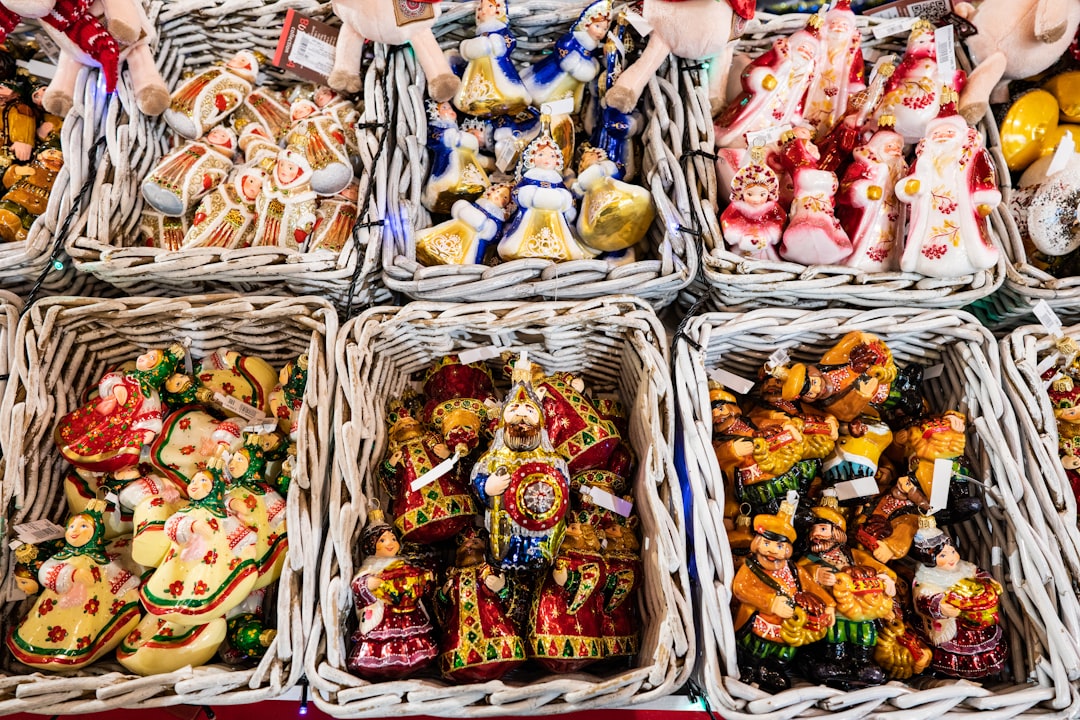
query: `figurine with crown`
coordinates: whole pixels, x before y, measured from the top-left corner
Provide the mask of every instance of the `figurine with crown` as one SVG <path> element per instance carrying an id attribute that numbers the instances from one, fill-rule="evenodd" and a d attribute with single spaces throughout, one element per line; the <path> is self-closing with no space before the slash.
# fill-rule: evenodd
<path id="1" fill-rule="evenodd" d="M 779 201 L 779 181 L 775 172 L 765 161 L 764 148 L 756 147 L 751 150 L 751 161 L 738 170 L 733 180 L 729 203 L 720 216 L 721 229 L 726 243 L 731 251 L 741 256 L 749 258 L 776 261 L 780 260 L 777 250 L 787 221 L 787 214 Z"/>
<path id="2" fill-rule="evenodd" d="M 447 214 L 457 200 L 473 200 L 482 194 L 491 184 L 478 159 L 479 143 L 476 136 L 459 128 L 457 114 L 453 106 L 448 102 L 436 103 L 428 100 L 428 128 L 427 147 L 431 155 L 431 170 L 421 199 L 425 208 L 434 213 Z"/>
<path id="3" fill-rule="evenodd" d="M 456 200 L 450 210 L 451 219 L 418 232 L 416 239 L 416 259 L 425 265 L 482 264 L 488 249 L 501 235 L 511 201 L 511 185 L 504 183 L 497 183 L 487 187 L 476 201 Z"/>
<path id="4" fill-rule="evenodd" d="M 390 426 L 387 454 L 380 473 L 392 500 L 394 525 L 402 541 L 430 543 L 449 539 L 470 524 L 476 511 L 475 502 L 460 474 L 461 468 L 454 463 L 449 469 L 440 466 L 451 458 L 451 451 L 436 433 L 425 428 L 418 419 L 419 414 L 408 398 L 391 402 L 388 407 L 387 421 Z M 459 455 L 449 462 L 456 463 Z"/>
<path id="5" fill-rule="evenodd" d="M 917 146 L 915 160 L 906 178 L 897 183 L 896 193 L 899 200 L 910 206 L 906 241 L 900 264 L 903 272 L 917 272 L 930 277 L 953 278 L 993 268 L 999 260 L 1000 252 L 990 239 L 988 215 L 1000 204 L 1002 197 L 997 185 L 993 162 L 984 146 L 979 132 L 956 113 L 957 93 L 946 87 L 942 92 L 943 101 L 937 118 L 927 124 L 925 136 Z"/>
<path id="6" fill-rule="evenodd" d="M 481 440 L 490 438 L 490 430 L 497 416 L 498 403 L 490 370 L 482 363 L 463 364 L 455 353 L 441 357 L 428 371 L 424 379 L 424 396 L 426 400 L 423 410 L 423 420 L 440 434 L 447 446 L 462 458 L 469 456 L 479 447 Z"/>
<path id="7" fill-rule="evenodd" d="M 747 558 L 734 577 L 732 588 L 735 604 L 736 650 L 741 679 L 748 684 L 755 683 L 768 692 L 777 692 L 789 688 L 791 666 L 800 648 L 823 639 L 834 624 L 836 602 L 807 569 L 798 565 L 791 559 L 796 535 L 792 522 L 797 506 L 797 494 L 792 490 L 775 515 L 760 514 L 753 518 L 753 538 Z"/>
<path id="8" fill-rule="evenodd" d="M 545 411 L 532 381 L 531 364 L 524 353 L 515 362 L 512 387 L 504 403 L 498 428 L 489 449 L 475 462 L 471 477 L 474 488 L 485 508 L 485 523 L 490 535 L 490 550 L 495 563 L 503 569 L 536 570 L 548 566 L 554 559 L 565 531 L 566 515 L 570 507 L 569 474 L 566 462 L 553 448 L 545 426 Z"/>
<path id="9" fill-rule="evenodd" d="M 40 565 L 37 576 L 43 590 L 25 616 L 18 624 L 10 626 L 6 634 L 6 645 L 16 660 L 34 669 L 70 671 L 82 668 L 116 647 L 127 633 L 139 622 L 139 578 L 109 557 L 105 549 L 103 513 L 107 507 L 103 500 L 91 500 L 83 511 L 70 517 L 65 530 L 63 547 Z"/>
<path id="10" fill-rule="evenodd" d="M 350 671 L 366 679 L 400 679 L 422 668 L 439 654 L 433 626 L 423 602 L 435 580 L 431 571 L 414 565 L 399 555 L 401 547 L 393 528 L 385 522 L 381 510 L 372 508 L 360 540 L 360 547 L 364 560 L 351 583 L 359 626 L 351 638 L 353 645 L 346 662 Z"/>
<path id="11" fill-rule="evenodd" d="M 914 539 L 913 554 L 921 564 L 915 573 L 912 594 L 916 612 L 922 624 L 922 631 L 934 651 L 930 668 L 943 676 L 973 680 L 980 680 L 1000 674 L 1008 658 L 1009 650 L 1001 623 L 1000 608 L 1001 584 L 987 573 L 970 562 L 961 559 L 953 540 L 938 527 L 932 516 L 923 518 Z"/>
<path id="12" fill-rule="evenodd" d="M 453 100 L 454 107 L 463 112 L 478 117 L 489 117 L 497 115 L 515 115 L 530 105 L 531 98 L 511 58 L 516 42 L 509 27 L 508 0 L 479 0 L 476 9 L 476 36 L 462 41 L 460 45 L 461 56 L 467 61 L 461 84 Z"/>
<path id="13" fill-rule="evenodd" d="M 643 187 L 621 181 L 621 171 L 603 149 L 582 143 L 577 178 L 572 191 L 582 199 L 577 221 L 577 232 L 583 244 L 594 250 L 605 252 L 617 252 L 633 247 L 645 237 L 656 214 L 651 193 Z"/>
<path id="14" fill-rule="evenodd" d="M 253 245 L 286 248 L 295 250 L 304 246 L 312 231 L 317 218 L 316 194 L 312 187 L 312 167 L 303 151 L 287 148 L 279 152 L 268 181 L 262 188 L 256 200 L 256 211 L 257 221 Z"/>
<path id="15" fill-rule="evenodd" d="M 612 5 L 611 0 L 597 0 L 585 8 L 567 33 L 556 42 L 553 53 L 527 68 L 522 79 L 532 98 L 534 104 L 541 104 L 568 98 L 574 98 L 574 113 L 580 110 L 583 87 L 596 77 L 601 68 L 595 57 L 607 34 L 611 19 Z"/>

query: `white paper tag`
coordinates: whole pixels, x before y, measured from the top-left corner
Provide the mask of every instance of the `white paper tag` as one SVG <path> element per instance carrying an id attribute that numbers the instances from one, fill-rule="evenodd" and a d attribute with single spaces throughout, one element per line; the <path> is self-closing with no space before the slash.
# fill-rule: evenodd
<path id="1" fill-rule="evenodd" d="M 951 24 L 935 29 L 935 40 L 938 69 L 938 78 L 941 83 L 952 86 L 957 67 L 956 63 L 954 33 L 954 29 Z"/>
<path id="2" fill-rule="evenodd" d="M 929 513 L 934 514 L 947 507 L 949 487 L 951 483 L 953 464 L 954 460 L 945 458 L 935 459 L 932 481 L 931 495 L 929 499 L 930 505 Z"/>
<path id="3" fill-rule="evenodd" d="M 935 364 L 924 369 L 923 376 L 924 379 L 931 379 L 939 377 L 944 373 L 945 368 L 945 364 Z"/>
<path id="4" fill-rule="evenodd" d="M 248 424 L 243 429 L 243 433 L 264 434 L 274 433 L 273 432 L 278 429 L 278 425 L 275 422 L 269 421 L 264 423 Z"/>
<path id="5" fill-rule="evenodd" d="M 788 363 L 790 358 L 786 348 L 779 348 L 772 353 L 769 358 L 767 364 L 773 368 L 780 367 Z"/>
<path id="6" fill-rule="evenodd" d="M 496 165 L 498 169 L 504 172 L 509 172 L 513 167 L 515 158 L 520 150 L 516 141 L 512 139 L 500 140 L 496 142 Z"/>
<path id="7" fill-rule="evenodd" d="M 876 25 L 873 29 L 873 34 L 876 39 L 881 39 L 906 32 L 910 31 L 919 18 L 915 17 L 901 17 Z"/>
<path id="8" fill-rule="evenodd" d="M 1037 319 L 1050 334 L 1057 336 L 1062 336 L 1062 322 L 1053 309 L 1045 300 L 1040 300 L 1033 306 L 1033 313 Z"/>
<path id="9" fill-rule="evenodd" d="M 627 53 L 627 48 L 620 38 L 613 33 L 609 32 L 606 39 L 611 41 L 614 45 L 618 54 L 622 57 L 625 57 Z"/>
<path id="10" fill-rule="evenodd" d="M 542 105 L 541 112 L 552 117 L 563 115 L 571 115 L 574 111 L 574 97 L 569 97 L 561 99 L 547 102 Z"/>
<path id="11" fill-rule="evenodd" d="M 191 355 L 189 346 L 185 346 L 184 361 L 185 374 L 190 376 L 194 374 L 193 363 Z"/>
<path id="12" fill-rule="evenodd" d="M 1066 132 L 1062 137 L 1056 149 L 1049 167 L 1047 170 L 1047 177 L 1051 177 L 1064 170 L 1069 162 L 1072 158 L 1076 148 L 1075 143 L 1070 132 Z"/>
<path id="13" fill-rule="evenodd" d="M 213 397 L 216 403 L 217 403 L 230 412 L 235 413 L 247 421 L 254 421 L 265 417 L 261 410 L 247 404 L 234 397 L 215 392 Z"/>
<path id="14" fill-rule="evenodd" d="M 713 368 L 707 372 L 709 378 L 721 384 L 727 389 L 736 394 L 744 395 L 754 388 L 754 382 L 752 381 L 719 368 Z"/>
<path id="15" fill-rule="evenodd" d="M 645 20 L 642 16 L 632 11 L 626 10 L 623 14 L 628 23 L 635 29 L 640 36 L 645 37 L 651 33 L 653 28 L 649 22 Z"/>
<path id="16" fill-rule="evenodd" d="M 480 362 L 501 356 L 500 355 L 508 349 L 504 347 L 488 346 L 466 350 L 458 353 L 459 362 L 464 365 Z"/>
<path id="17" fill-rule="evenodd" d="M 297 34 L 296 40 L 289 54 L 289 62 L 312 70 L 321 75 L 329 76 L 333 69 L 336 50 L 334 45 L 320 38 L 305 32 Z"/>
<path id="18" fill-rule="evenodd" d="M 581 494 L 591 497 L 594 503 L 623 517 L 629 517 L 632 511 L 633 503 L 595 486 L 587 485 L 583 485 L 580 490 Z"/>
<path id="19" fill-rule="evenodd" d="M 20 540 L 14 539 L 8 543 L 11 550 L 15 550 L 25 544 Z"/>
<path id="20" fill-rule="evenodd" d="M 994 567 L 1001 566 L 1003 557 L 1003 552 L 1000 546 L 994 545 L 991 549 L 991 566 Z"/>
<path id="21" fill-rule="evenodd" d="M 42 79 L 53 80 L 57 71 L 57 66 L 53 64 L 31 59 L 32 60 L 20 60 L 16 61 L 16 66 L 26 69 L 28 73 Z M 34 37 L 38 39 L 46 34 L 40 33 Z"/>
<path id="22" fill-rule="evenodd" d="M 47 519 L 41 519 L 34 521 L 14 526 L 14 531 L 19 540 L 26 544 L 35 544 L 64 537 L 65 529 Z"/>
<path id="23" fill-rule="evenodd" d="M 875 478 L 871 476 L 867 476 L 837 483 L 834 487 L 839 501 L 844 501 L 878 494 L 878 486 Z"/>
<path id="24" fill-rule="evenodd" d="M 434 482 L 449 472 L 460 458 L 459 454 L 456 452 L 451 456 L 427 472 L 412 481 L 410 485 L 411 490 L 415 492 Z"/>
<path id="25" fill-rule="evenodd" d="M 745 133 L 748 148 L 761 147 L 776 143 L 783 134 L 791 130 L 792 126 L 788 123 L 780 126 L 767 128 L 762 130 Z"/>

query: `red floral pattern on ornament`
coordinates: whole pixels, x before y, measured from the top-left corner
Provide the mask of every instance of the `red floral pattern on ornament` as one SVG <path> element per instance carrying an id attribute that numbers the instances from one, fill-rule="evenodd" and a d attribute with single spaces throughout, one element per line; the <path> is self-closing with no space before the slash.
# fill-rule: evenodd
<path id="1" fill-rule="evenodd" d="M 217 562 L 218 554 L 216 550 L 209 550 L 203 558 L 202 562 L 207 565 L 213 565 Z"/>
<path id="2" fill-rule="evenodd" d="M 177 580 L 170 584 L 168 588 L 168 593 L 174 597 L 178 597 L 182 594 L 184 585 L 183 581 Z"/>
<path id="3" fill-rule="evenodd" d="M 53 598 L 46 598 L 38 607 L 38 613 L 39 617 L 43 617 L 49 613 L 53 610 L 55 606 Z"/>
<path id="4" fill-rule="evenodd" d="M 922 254 L 929 259 L 939 259 L 944 256 L 947 251 L 947 245 L 927 245 L 922 248 Z"/>
<path id="5" fill-rule="evenodd" d="M 180 448 L 179 450 L 181 454 L 186 456 L 194 453 L 197 448 L 193 445 L 187 445 Z"/>
<path id="6" fill-rule="evenodd" d="M 227 382 L 223 382 L 221 386 L 224 393 L 228 395 L 232 395 L 235 390 L 235 386 L 231 383 Z"/>
<path id="7" fill-rule="evenodd" d="M 179 428 L 182 430 L 188 430 L 191 426 L 191 422 L 190 418 L 182 418 L 178 423 Z"/>
<path id="8" fill-rule="evenodd" d="M 47 636 L 50 641 L 54 643 L 58 643 L 64 640 L 68 636 L 68 631 L 61 626 L 57 625 L 58 626 L 49 626 L 47 629 Z"/>
<path id="9" fill-rule="evenodd" d="M 110 606 L 110 615 L 117 615 L 121 611 L 125 604 L 124 602 L 118 599 L 115 599 Z"/>
<path id="10" fill-rule="evenodd" d="M 193 589 L 193 594 L 197 596 L 205 595 L 209 589 L 209 586 L 205 582 L 200 580 L 201 581 L 197 581 Z"/>
<path id="11" fill-rule="evenodd" d="M 87 601 L 84 605 L 83 609 L 85 614 L 96 615 L 98 612 L 100 604 L 98 598 L 95 596 Z"/>

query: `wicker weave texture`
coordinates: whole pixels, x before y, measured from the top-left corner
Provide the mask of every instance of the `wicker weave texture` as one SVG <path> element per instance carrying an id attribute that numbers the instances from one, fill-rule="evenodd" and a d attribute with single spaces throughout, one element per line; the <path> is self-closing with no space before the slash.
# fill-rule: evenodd
<path id="1" fill-rule="evenodd" d="M 1063 564 L 1045 534 L 1045 522 L 1033 526 L 1025 509 L 1034 493 L 1004 438 L 1015 421 L 999 380 L 999 360 L 991 334 L 964 312 L 905 309 L 860 312 L 835 308 L 811 313 L 797 310 L 765 309 L 742 314 L 708 313 L 691 320 L 676 350 L 675 379 L 679 418 L 683 430 L 687 476 L 692 492 L 696 565 L 701 584 L 699 607 L 703 661 L 699 665 L 702 682 L 726 719 L 761 718 L 779 720 L 823 714 L 845 718 L 960 718 L 978 710 L 994 717 L 1073 718 L 1080 709 L 1080 701 L 1070 681 L 1080 674 L 1076 637 L 1077 602 Z M 937 410 L 958 409 L 968 417 L 967 450 L 986 508 L 979 517 L 948 530 L 959 540 L 962 556 L 990 572 L 1007 589 L 1002 598 L 1003 622 L 1012 655 L 1008 681 L 997 685 L 952 680 L 900 682 L 849 692 L 804 683 L 772 696 L 739 681 L 731 607 L 734 566 L 723 521 L 724 483 L 712 444 L 712 418 L 705 370 L 716 367 L 751 378 L 776 348 L 785 346 L 794 361 L 815 362 L 846 333 L 857 330 L 874 333 L 888 344 L 899 364 L 944 365 L 941 376 L 927 381 L 926 393 Z"/>
<path id="2" fill-rule="evenodd" d="M 707 157 L 697 157 L 694 162 L 702 193 L 699 222 L 705 228 L 702 270 L 713 296 L 711 305 L 717 309 L 780 306 L 822 307 L 834 304 L 872 307 L 909 306 L 943 308 L 962 307 L 992 293 L 1005 279 L 1006 261 L 1003 256 L 993 269 L 951 279 L 928 278 L 916 273 L 870 273 L 843 266 L 806 266 L 791 262 L 748 259 L 731 252 L 726 248 L 719 225 L 720 198 L 715 166 Z M 792 34 L 804 26 L 808 16 L 797 14 L 777 16 L 759 12 L 756 19 L 749 24 L 736 51 L 756 56 L 769 48 L 776 37 Z M 873 38 L 872 27 L 885 21 L 865 16 L 856 16 L 863 38 L 863 48 L 868 60 L 883 54 L 903 55 L 904 35 L 880 40 Z M 1015 226 L 1007 216 L 1002 205 L 989 216 L 991 240 L 999 247 L 1010 245 L 1015 239 Z M 695 118 L 696 122 L 688 130 L 711 154 L 715 139 L 712 117 Z M 999 185 L 1008 186 L 1008 174 L 998 175 Z"/>
<path id="3" fill-rule="evenodd" d="M 30 672 L 5 653 L 0 663 L 0 714 L 29 711 L 46 714 L 98 712 L 123 707 L 153 707 L 180 704 L 234 704 L 260 701 L 279 695 L 300 680 L 304 646 L 314 614 L 317 575 L 315 570 L 322 541 L 331 415 L 329 408 L 336 370 L 331 353 L 338 320 L 332 306 L 319 298 L 242 298 L 227 294 L 176 300 L 140 298 L 120 300 L 65 298 L 40 300 L 21 318 L 16 337 L 12 375 L 0 411 L 7 465 L 0 497 L 6 527 L 44 517 L 62 524 L 67 516 L 62 482 L 66 467 L 54 445 L 52 434 L 58 418 L 78 406 L 80 394 L 109 368 L 149 348 L 184 342 L 194 357 L 205 357 L 222 346 L 259 356 L 278 366 L 306 351 L 309 355 L 309 375 L 299 419 L 298 469 L 288 495 L 289 553 L 276 592 L 276 605 L 266 608 L 279 633 L 258 667 L 240 670 L 218 663 L 145 678 L 134 676 L 107 657 L 68 677 Z M 21 603 L 2 596 L 4 626 L 17 622 Z M 6 551 L 0 558 L 0 577 L 10 575 L 12 556 Z"/>
<path id="4" fill-rule="evenodd" d="M 339 717 L 421 714 L 480 717 L 521 713 L 550 714 L 608 706 L 628 706 L 667 695 L 681 687 L 689 675 L 696 654 L 685 550 L 685 520 L 671 453 L 674 415 L 662 325 L 641 299 L 627 296 L 577 303 L 492 303 L 461 305 L 415 302 L 402 309 L 375 308 L 345 325 L 339 336 L 337 360 L 341 382 L 336 400 L 335 442 L 337 449 L 330 498 L 330 535 L 322 562 L 321 617 L 308 644 L 307 676 L 317 690 L 314 700 L 322 710 Z M 491 345 L 522 351 L 548 371 L 579 372 L 594 393 L 616 392 L 630 413 L 630 441 L 639 460 L 633 492 L 641 522 L 644 577 L 637 601 L 643 618 L 641 648 L 632 668 L 604 678 L 584 674 L 527 676 L 519 679 L 457 685 L 427 677 L 372 684 L 346 672 L 346 620 L 354 613 L 350 584 L 358 562 L 358 539 L 374 497 L 389 507 L 377 483 L 378 469 L 387 445 L 385 402 L 409 387 L 409 376 L 445 354 Z"/>
<path id="5" fill-rule="evenodd" d="M 696 184 L 681 166 L 688 115 L 709 106 L 703 73 L 681 69 L 673 62 L 667 62 L 643 94 L 646 125 L 638 140 L 642 148 L 639 176 L 635 181 L 651 191 L 658 213 L 648 233 L 649 256 L 617 268 L 601 260 L 557 262 L 541 259 L 524 259 L 488 265 L 453 265 L 424 267 L 416 261 L 415 232 L 433 225 L 430 214 L 419 203 L 428 174 L 427 121 L 423 75 L 411 52 L 398 52 L 393 55 L 387 77 L 392 104 L 397 108 L 396 132 L 387 184 L 378 188 L 380 210 L 391 222 L 383 229 L 382 262 L 383 279 L 388 287 L 416 299 L 465 302 L 525 299 L 582 299 L 624 293 L 646 298 L 657 308 L 668 305 L 697 273 L 699 252 L 695 243 L 692 206 L 697 202 Z M 520 64 L 537 61 L 572 24 L 587 4 L 584 0 L 521 0 L 509 3 L 512 30 L 519 42 L 513 58 Z M 456 49 L 462 39 L 473 37 L 475 2 L 445 2 L 435 30 L 443 47 Z"/>
<path id="6" fill-rule="evenodd" d="M 66 247 L 77 266 L 131 293 L 182 296 L 228 289 L 246 292 L 319 295 L 345 308 L 352 277 L 357 274 L 353 303 L 358 306 L 386 299 L 385 290 L 376 291 L 378 255 L 366 231 L 357 232 L 339 253 L 320 251 L 304 253 L 269 246 L 235 249 L 195 248 L 173 251 L 144 246 L 137 228 L 144 203 L 140 189 L 143 180 L 167 150 L 172 133 L 161 118 L 148 118 L 138 111 L 129 77 L 125 72 L 118 89 L 102 110 L 108 148 L 94 179 L 85 229 L 68 237 Z M 212 3 L 190 2 L 154 2 L 150 13 L 158 31 L 157 65 L 168 87 L 175 88 L 187 73 L 197 72 L 246 48 L 260 54 L 261 68 L 269 67 L 288 9 L 324 20 L 330 13 L 329 4 L 308 0 L 286 0 L 270 3 L 259 0 L 230 0 Z M 365 89 L 360 109 L 361 198 L 383 135 L 375 129 L 385 123 L 386 104 L 380 89 L 385 63 L 377 60 L 365 69 Z M 277 74 L 268 77 L 271 85 L 300 81 Z"/>

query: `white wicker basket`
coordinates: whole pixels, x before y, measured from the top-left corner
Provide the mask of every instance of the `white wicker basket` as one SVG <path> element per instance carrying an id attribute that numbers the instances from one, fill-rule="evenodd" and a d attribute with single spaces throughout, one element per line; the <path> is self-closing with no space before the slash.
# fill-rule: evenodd
<path id="1" fill-rule="evenodd" d="M 16 329 L 22 305 L 21 301 L 14 295 L 5 291 L 0 291 L 0 397 L 3 397 L 11 369 L 11 364 L 14 353 Z M 3 435 L 0 433 L 0 460 L 2 460 L 4 453 Z M 0 478 L 2 478 L 2 469 L 0 469 Z"/>
<path id="2" fill-rule="evenodd" d="M 662 326 L 645 301 L 622 296 L 578 303 L 491 303 L 462 305 L 415 302 L 401 309 L 375 308 L 345 325 L 339 335 L 338 364 L 341 382 L 337 396 L 336 451 L 330 503 L 330 538 L 322 561 L 321 618 L 310 637 L 306 666 L 318 707 L 333 716 L 348 717 L 422 714 L 481 717 L 522 713 L 549 714 L 607 706 L 628 706 L 661 697 L 681 687 L 689 675 L 695 653 L 692 612 L 689 602 L 682 501 L 672 462 L 673 410 Z M 549 371 L 575 371 L 597 392 L 615 391 L 632 411 L 629 437 L 640 462 L 632 490 L 642 526 L 644 577 L 638 599 L 643 624 L 640 650 L 632 670 L 600 678 L 584 673 L 456 685 L 427 677 L 372 684 L 347 673 L 345 624 L 354 611 L 349 585 L 357 564 L 356 548 L 372 497 L 378 497 L 377 470 L 386 447 L 385 402 L 409 387 L 409 376 L 445 354 L 492 344 L 529 352 L 529 357 Z"/>
<path id="3" fill-rule="evenodd" d="M 698 202 L 695 182 L 681 168 L 685 132 L 690 114 L 709 115 L 708 91 L 704 84 L 704 73 L 682 69 L 673 62 L 666 63 L 643 95 L 647 124 L 640 138 L 643 150 L 637 182 L 651 190 L 658 212 L 648 234 L 649 255 L 632 264 L 612 268 L 603 260 L 557 262 L 541 259 L 521 259 L 494 265 L 452 265 L 425 267 L 416 261 L 414 230 L 430 227 L 432 220 L 419 201 L 428 176 L 427 121 L 423 76 L 411 53 L 394 53 L 387 76 L 392 103 L 398 110 L 390 173 L 379 186 L 383 216 L 402 219 L 383 229 L 382 268 L 384 281 L 390 289 L 417 299 L 464 302 L 527 299 L 581 299 L 623 293 L 644 297 L 657 308 L 669 304 L 697 273 L 699 252 L 694 237 L 692 206 Z M 518 0 L 509 3 L 512 30 L 519 42 L 514 57 L 518 62 L 536 62 L 570 26 L 587 4 L 584 0 Z M 444 48 L 456 48 L 461 40 L 473 36 L 475 2 L 442 2 L 442 13 L 434 29 Z"/>
<path id="4" fill-rule="evenodd" d="M 988 295 L 1001 285 L 1005 277 L 1005 258 L 990 270 L 953 279 L 928 278 L 916 273 L 867 273 L 854 268 L 818 265 L 810 266 L 784 261 L 751 260 L 727 250 L 719 225 L 718 214 L 721 210 L 715 166 L 709 158 L 698 157 L 693 160 L 697 175 L 703 182 L 700 224 L 705 228 L 702 272 L 710 290 L 710 306 L 719 309 L 749 309 L 765 305 L 787 307 L 822 307 L 833 304 L 873 307 L 890 307 L 898 304 L 923 307 L 961 307 Z M 793 33 L 804 26 L 808 16 L 800 14 L 776 16 L 760 13 L 746 29 L 737 49 L 755 56 L 769 48 L 776 37 Z M 884 21 L 876 17 L 856 16 L 863 35 L 863 50 L 887 51 L 902 57 L 904 36 L 876 40 L 871 29 Z M 999 246 L 1011 244 L 1016 228 L 998 207 L 989 217 L 991 239 Z M 707 137 L 707 149 L 711 153 L 715 138 L 712 118 L 706 117 L 704 126 L 690 126 L 691 137 Z M 998 176 L 999 184 L 1007 185 L 1007 172 Z M 959 57 L 963 48 L 957 45 Z"/>
<path id="5" fill-rule="evenodd" d="M 268 699 L 281 694 L 300 680 L 305 643 L 313 617 L 317 585 L 316 564 L 322 541 L 331 417 L 330 398 L 336 371 L 331 355 L 338 317 L 329 304 L 318 298 L 247 298 L 217 294 L 180 300 L 63 298 L 40 300 L 22 317 L 15 342 L 14 367 L 0 411 L 7 465 L 0 496 L 5 530 L 4 552 L 0 556 L 0 577 L 11 574 L 12 556 L 5 545 L 12 525 L 45 517 L 62 524 L 67 516 L 62 484 L 65 468 L 51 436 L 58 418 L 75 407 L 84 388 L 96 382 L 109 366 L 130 358 L 144 349 L 189 339 L 193 356 L 204 357 L 223 345 L 239 351 L 257 354 L 278 366 L 304 352 L 309 354 L 309 372 L 300 419 L 297 472 L 288 494 L 289 552 L 277 590 L 276 609 L 269 610 L 279 634 L 256 668 L 238 670 L 219 663 L 143 678 L 130 674 L 107 656 L 84 670 L 64 676 L 33 672 L 12 660 L 6 650 L 0 660 L 0 714 L 24 711 L 58 715 L 103 711 L 123 707 L 152 707 L 179 704 L 238 704 Z M 21 603 L 2 598 L 3 625 L 17 621 Z"/>
<path id="6" fill-rule="evenodd" d="M 85 229 L 68 237 L 66 246 L 77 267 L 132 293 L 180 296 L 231 289 L 267 293 L 313 294 L 327 298 L 343 309 L 349 304 L 348 293 L 353 286 L 353 305 L 358 307 L 386 297 L 385 290 L 376 294 L 377 250 L 362 227 L 338 254 L 326 250 L 304 253 L 271 247 L 233 249 L 197 248 L 173 251 L 143 246 L 137 229 L 144 204 L 139 185 L 167 149 L 167 140 L 172 134 L 162 119 L 143 116 L 136 107 L 127 73 L 104 109 L 108 153 L 97 168 Z M 159 34 L 156 63 L 168 87 L 175 88 L 184 73 L 196 72 L 245 48 L 262 54 L 261 65 L 266 67 L 274 52 L 288 8 L 308 16 L 325 19 L 330 13 L 329 4 L 313 0 L 181 2 L 155 0 L 150 12 Z M 385 66 L 384 56 L 377 52 L 377 60 L 366 68 L 360 137 L 362 165 L 360 196 L 364 199 L 371 176 L 386 173 L 372 168 L 380 152 L 387 105 L 379 90 Z M 370 221 L 371 205 L 359 213 L 362 223 Z"/>
<path id="7" fill-rule="evenodd" d="M 811 313 L 795 310 L 765 309 L 743 314 L 710 313 L 691 319 L 676 350 L 675 384 L 685 446 L 686 471 L 694 502 L 694 551 L 700 584 L 701 679 L 719 713 L 729 720 L 760 718 L 777 720 L 826 714 L 838 718 L 961 718 L 979 711 L 981 717 L 1074 718 L 1080 709 L 1080 699 L 1070 681 L 1080 676 L 1076 626 L 1078 607 L 1064 565 L 1041 526 L 1031 527 L 1024 510 L 1034 492 L 1008 448 L 1004 435 L 1015 421 L 998 379 L 999 362 L 991 334 L 965 312 L 904 309 L 865 311 L 830 309 Z M 1010 682 L 997 687 L 955 680 L 918 680 L 909 685 L 900 682 L 849 692 L 804 683 L 772 696 L 740 681 L 735 656 L 735 630 L 730 609 L 733 561 L 722 519 L 724 484 L 711 441 L 713 429 L 705 369 L 717 366 L 750 378 L 777 347 L 786 347 L 794 360 L 815 361 L 848 331 L 874 332 L 888 344 L 899 363 L 944 364 L 942 376 L 927 381 L 927 394 L 937 409 L 958 408 L 969 417 L 968 451 L 986 508 L 980 516 L 950 530 L 964 543 L 960 554 L 990 572 L 1007 589 L 1002 601 L 1004 627 L 1011 649 Z"/>

